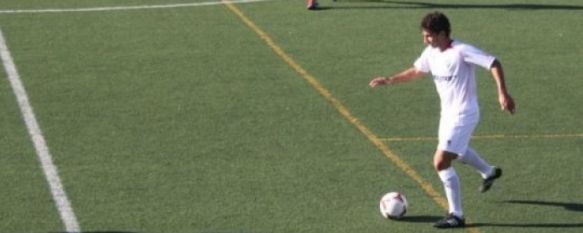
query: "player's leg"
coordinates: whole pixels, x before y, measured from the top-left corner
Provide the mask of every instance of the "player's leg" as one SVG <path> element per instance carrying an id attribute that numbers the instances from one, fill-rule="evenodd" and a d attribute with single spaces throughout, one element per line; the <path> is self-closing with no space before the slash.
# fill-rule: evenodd
<path id="1" fill-rule="evenodd" d="M 448 202 L 449 208 L 449 215 L 434 224 L 434 227 L 441 228 L 446 228 L 461 227 L 465 226 L 461 202 L 461 189 L 458 175 L 452 165 L 452 161 L 458 158 L 458 155 L 468 150 L 471 135 L 478 122 L 479 116 L 475 115 L 473 116 L 467 116 L 463 118 L 459 117 L 442 117 L 440 121 L 439 130 L 439 140 L 437 149 L 434 156 L 434 166 L 443 184 Z"/>
<path id="2" fill-rule="evenodd" d="M 468 147 L 468 149 L 465 153 L 461 154 L 458 158 L 462 163 L 469 165 L 475 169 L 479 172 L 483 179 L 483 183 L 480 187 L 480 192 L 484 192 L 488 191 L 496 179 L 497 179 L 502 175 L 502 171 L 500 168 L 492 166 L 482 159 L 482 157 L 473 149 Z"/>
<path id="3" fill-rule="evenodd" d="M 441 228 L 463 227 L 465 223 L 463 216 L 461 197 L 461 190 L 459 178 L 453 166 L 451 166 L 452 161 L 456 159 L 458 154 L 438 149 L 435 153 L 434 158 L 434 166 L 444 186 L 446 197 L 448 202 L 449 212 L 448 216 L 434 224 L 434 227 Z"/>
<path id="4" fill-rule="evenodd" d="M 469 147 L 465 153 L 459 155 L 458 160 L 463 163 L 468 165 L 477 170 L 484 179 L 490 176 L 494 170 L 492 166 L 482 159 L 482 158 L 476 151 Z"/>

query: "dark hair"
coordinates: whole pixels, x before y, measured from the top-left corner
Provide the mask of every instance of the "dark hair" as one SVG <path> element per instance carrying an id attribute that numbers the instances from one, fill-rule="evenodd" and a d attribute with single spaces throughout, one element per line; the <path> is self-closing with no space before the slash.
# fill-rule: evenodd
<path id="1" fill-rule="evenodd" d="M 440 33 L 441 31 L 445 31 L 446 35 L 449 37 L 451 31 L 451 27 L 448 18 L 443 13 L 436 11 L 426 15 L 423 19 L 421 23 L 421 29 L 423 29 L 429 32 L 429 33 L 436 34 Z"/>

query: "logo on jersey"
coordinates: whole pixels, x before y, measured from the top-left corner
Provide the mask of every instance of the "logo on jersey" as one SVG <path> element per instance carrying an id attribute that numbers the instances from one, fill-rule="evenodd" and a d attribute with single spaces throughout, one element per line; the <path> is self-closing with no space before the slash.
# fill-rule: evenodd
<path id="1" fill-rule="evenodd" d="M 452 80 L 452 79 L 456 77 L 454 76 L 440 76 L 434 75 L 433 78 L 436 81 L 444 81 L 448 82 Z"/>

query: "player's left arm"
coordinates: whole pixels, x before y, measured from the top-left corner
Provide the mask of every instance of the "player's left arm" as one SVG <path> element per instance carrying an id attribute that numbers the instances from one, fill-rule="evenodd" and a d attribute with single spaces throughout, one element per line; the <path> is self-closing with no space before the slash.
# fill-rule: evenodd
<path id="1" fill-rule="evenodd" d="M 505 78 L 503 70 L 502 65 L 497 58 L 490 67 L 490 71 L 492 76 L 496 83 L 498 94 L 498 99 L 502 110 L 505 110 L 513 114 L 515 113 L 515 104 L 513 99 L 509 93 L 506 87 Z"/>

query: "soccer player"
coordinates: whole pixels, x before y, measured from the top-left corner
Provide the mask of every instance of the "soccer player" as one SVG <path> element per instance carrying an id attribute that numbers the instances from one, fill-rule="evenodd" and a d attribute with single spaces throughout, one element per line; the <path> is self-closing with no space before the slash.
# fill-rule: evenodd
<path id="1" fill-rule="evenodd" d="M 449 209 L 448 215 L 434 224 L 435 228 L 444 228 L 465 227 L 465 222 L 461 201 L 460 182 L 457 174 L 452 164 L 453 160 L 457 160 L 474 168 L 481 174 L 483 181 L 480 187 L 481 193 L 489 190 L 495 180 L 502 176 L 502 170 L 484 161 L 478 153 L 469 146 L 471 136 L 478 123 L 480 114 L 477 95 L 475 75 L 475 65 L 489 70 L 496 83 L 499 103 L 502 110 L 509 111 L 512 115 L 515 111 L 515 104 L 506 87 L 504 75 L 501 63 L 493 56 L 471 45 L 461 42 L 450 37 L 451 28 L 448 18 L 441 12 L 428 13 L 421 21 L 421 30 L 424 43 L 428 45 L 414 63 L 412 67 L 390 77 L 377 77 L 370 81 L 369 85 L 373 88 L 382 85 L 388 85 L 401 83 L 422 78 L 427 74 L 431 74 L 440 98 L 441 108 L 438 137 L 438 143 L 433 160 L 433 165 L 444 187 Z"/>

